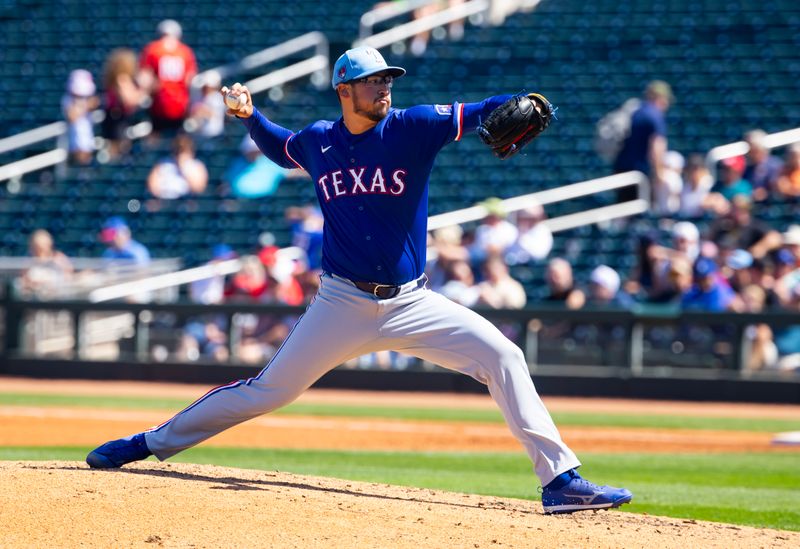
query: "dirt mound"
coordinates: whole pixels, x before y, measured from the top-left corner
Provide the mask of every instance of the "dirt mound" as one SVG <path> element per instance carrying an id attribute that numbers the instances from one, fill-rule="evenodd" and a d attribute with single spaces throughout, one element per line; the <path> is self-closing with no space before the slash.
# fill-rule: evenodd
<path id="1" fill-rule="evenodd" d="M 73 547 L 86 545 L 104 547 L 296 547 L 300 548 L 373 547 L 399 548 L 442 547 L 709 547 L 799 547 L 800 534 L 796 533 L 613 512 L 590 512 L 559 516 L 542 516 L 540 504 L 534 502 L 268 472 L 183 464 L 136 463 L 114 471 L 97 471 L 75 462 L 0 462 L 0 545 L 4 547 Z"/>

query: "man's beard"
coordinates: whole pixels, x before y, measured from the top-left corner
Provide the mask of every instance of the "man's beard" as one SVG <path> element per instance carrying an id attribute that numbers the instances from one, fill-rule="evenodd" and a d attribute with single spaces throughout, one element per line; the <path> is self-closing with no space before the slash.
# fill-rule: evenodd
<path id="1" fill-rule="evenodd" d="M 353 105 L 353 109 L 355 113 L 365 117 L 374 122 L 379 122 L 387 115 L 391 102 L 388 96 L 384 98 L 389 102 L 386 104 L 377 104 L 378 99 L 374 100 L 369 106 L 369 108 L 365 108 L 358 99 L 357 97 L 354 97 Z"/>

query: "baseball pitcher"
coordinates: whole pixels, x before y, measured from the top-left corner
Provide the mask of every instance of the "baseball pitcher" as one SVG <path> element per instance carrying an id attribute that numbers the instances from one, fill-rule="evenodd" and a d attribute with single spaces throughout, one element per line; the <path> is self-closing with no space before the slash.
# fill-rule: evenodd
<path id="1" fill-rule="evenodd" d="M 474 130 L 499 158 L 509 158 L 547 128 L 555 110 L 541 94 L 492 96 L 481 102 L 392 108 L 391 89 L 406 70 L 388 65 L 377 49 L 361 47 L 346 51 L 335 63 L 331 82 L 341 104 L 342 117 L 335 121 L 318 121 L 295 133 L 270 121 L 255 108 L 247 88 L 238 84 L 220 90 L 230 107 L 228 113 L 240 119 L 262 152 L 279 166 L 305 169 L 311 176 L 324 217 L 321 288 L 273 358 L 257 376 L 214 389 L 157 428 L 102 445 L 87 456 L 87 463 L 94 468 L 112 468 L 153 455 L 162 461 L 239 423 L 289 404 L 326 372 L 354 357 L 383 350 L 396 350 L 465 374 L 487 385 L 505 420 L 530 457 L 541 483 L 544 512 L 553 513 L 616 507 L 633 499 L 630 490 L 592 484 L 575 472 L 581 463 L 563 441 L 534 387 L 522 351 L 485 318 L 427 288 L 425 275 L 428 187 L 434 160 L 440 149 Z"/>

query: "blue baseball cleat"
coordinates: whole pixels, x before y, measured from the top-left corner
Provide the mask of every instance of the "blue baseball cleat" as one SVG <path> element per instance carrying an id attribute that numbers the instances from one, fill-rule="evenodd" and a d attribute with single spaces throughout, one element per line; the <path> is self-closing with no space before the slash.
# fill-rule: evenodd
<path id="1" fill-rule="evenodd" d="M 608 486 L 599 486 L 584 479 L 573 470 L 568 472 L 568 481 L 557 488 L 551 488 L 552 484 L 559 484 L 555 482 L 542 489 L 542 502 L 545 514 L 568 513 L 584 510 L 590 510 L 615 508 L 632 501 L 633 495 L 628 489 Z"/>
<path id="2" fill-rule="evenodd" d="M 118 468 L 125 464 L 135 461 L 142 460 L 152 455 L 146 444 L 144 434 L 140 433 L 124 438 L 110 441 L 100 446 L 88 454 L 86 460 L 87 464 L 92 468 Z"/>

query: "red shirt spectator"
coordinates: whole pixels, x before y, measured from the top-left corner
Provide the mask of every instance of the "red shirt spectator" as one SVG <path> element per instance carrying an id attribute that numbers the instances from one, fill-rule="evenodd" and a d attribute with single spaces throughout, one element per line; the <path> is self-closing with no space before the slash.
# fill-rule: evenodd
<path id="1" fill-rule="evenodd" d="M 151 91 L 152 99 L 150 113 L 154 131 L 180 128 L 188 112 L 190 101 L 190 84 L 197 71 L 196 59 L 192 49 L 180 40 L 182 32 L 180 24 L 173 20 L 164 20 L 157 26 L 160 38 L 146 45 L 140 57 L 140 68 Z"/>

